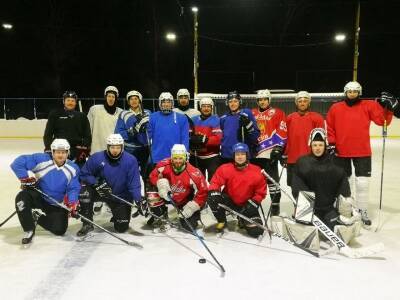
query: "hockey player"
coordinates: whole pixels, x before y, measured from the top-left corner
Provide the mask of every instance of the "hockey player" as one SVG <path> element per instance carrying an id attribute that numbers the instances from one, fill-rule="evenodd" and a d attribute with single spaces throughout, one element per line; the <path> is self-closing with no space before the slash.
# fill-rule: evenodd
<path id="1" fill-rule="evenodd" d="M 241 108 L 242 102 L 241 96 L 238 92 L 234 91 L 228 93 L 225 103 L 229 110 L 230 111 L 220 117 L 220 129 L 222 130 L 221 151 L 221 163 L 231 162 L 233 157 L 232 146 L 239 142 L 246 143 L 250 150 L 249 154 L 251 158 L 257 144 L 257 139 L 260 133 L 253 115 L 249 109 Z"/>
<path id="2" fill-rule="evenodd" d="M 147 128 L 149 120 L 150 111 L 145 109 L 142 113 L 142 96 L 140 92 L 132 90 L 128 92 L 126 98 L 130 108 L 121 112 L 118 118 L 115 130 L 115 133 L 120 134 L 123 138 L 125 143 L 124 150 L 135 156 L 139 163 L 142 177 L 145 178 L 146 165 L 148 161 L 149 151 L 148 153 Z"/>
<path id="3" fill-rule="evenodd" d="M 66 232 L 68 225 L 68 211 L 58 206 L 52 200 L 42 196 L 35 188 L 39 189 L 60 203 L 66 198 L 66 204 L 71 210 L 71 216 L 76 212 L 80 187 L 79 180 L 79 167 L 74 163 L 67 159 L 71 147 L 66 139 L 56 139 L 50 145 L 51 153 L 38 153 L 30 155 L 22 155 L 15 159 L 11 166 L 12 169 L 20 181 L 22 190 L 16 197 L 16 209 L 20 222 L 25 234 L 22 240 L 22 244 L 30 244 L 35 233 L 36 224 L 40 225 L 45 229 L 56 235 L 62 235 Z M 44 214 L 31 210 L 33 209 L 40 209 Z"/>
<path id="4" fill-rule="evenodd" d="M 170 157 L 159 162 L 150 174 L 150 181 L 152 185 L 157 187 L 158 193 L 161 199 L 156 205 L 149 204 L 151 212 L 160 217 L 167 217 L 167 208 L 164 201 L 169 202 L 171 197 L 193 228 L 196 228 L 200 219 L 200 211 L 203 207 L 207 198 L 207 184 L 203 175 L 200 170 L 191 165 L 188 161 L 188 154 L 186 148 L 183 144 L 175 144 L 172 148 Z M 191 230 L 182 217 L 179 222 L 183 228 L 191 232 Z"/>
<path id="5" fill-rule="evenodd" d="M 269 90 L 265 89 L 266 90 L 259 90 L 256 95 L 258 108 L 253 109 L 252 113 L 256 119 L 257 125 L 260 130 L 260 135 L 258 139 L 257 153 L 252 162 L 262 168 L 278 182 L 279 180 L 278 161 L 282 161 L 282 157 L 287 138 L 286 117 L 284 112 L 280 109 L 271 107 L 271 94 Z M 280 205 L 281 191 L 272 183 L 268 184 L 271 200 L 271 216 L 279 215 L 280 211 Z"/>
<path id="6" fill-rule="evenodd" d="M 382 106 L 391 111 L 392 111 L 397 118 L 400 118 L 400 102 L 398 98 L 397 98 L 393 95 L 387 92 L 383 92 L 382 91 L 381 96 L 378 100 L 380 102 Z"/>
<path id="7" fill-rule="evenodd" d="M 110 134 L 106 140 L 107 150 L 96 152 L 90 157 L 82 168 L 80 177 L 82 184 L 82 188 L 80 194 L 80 213 L 88 219 L 93 220 L 93 206 L 94 202 L 106 202 L 110 208 L 112 213 L 112 218 L 111 220 L 114 224 L 114 229 L 120 233 L 124 232 L 129 228 L 131 208 L 132 207 L 112 196 L 113 194 L 130 202 L 134 202 L 141 208 L 141 185 L 138 164 L 135 157 L 124 151 L 124 141 L 120 134 Z M 78 236 L 84 236 L 89 232 L 93 230 L 93 225 L 83 220 L 82 228 L 77 233 Z"/>
<path id="8" fill-rule="evenodd" d="M 336 154 L 336 163 L 344 168 L 348 177 L 352 176 L 352 162 L 355 169 L 355 195 L 356 205 L 361 214 L 364 225 L 368 226 L 372 224 L 367 213 L 369 197 L 369 181 L 371 174 L 371 154 L 370 135 L 369 130 L 371 121 L 380 126 L 382 126 L 386 120 L 388 126 L 391 122 L 393 114 L 390 110 L 383 110 L 384 103 L 360 98 L 362 94 L 362 86 L 357 82 L 353 81 L 347 83 L 344 88 L 344 94 L 346 98 L 342 101 L 332 105 L 327 114 L 327 126 L 329 146 L 329 150 L 331 154 Z"/>
<path id="9" fill-rule="evenodd" d="M 237 143 L 232 148 L 233 158 L 233 162 L 221 165 L 216 171 L 210 182 L 208 197 L 208 203 L 217 221 L 216 228 L 217 232 L 222 232 L 226 225 L 226 215 L 224 209 L 219 206 L 218 203 L 224 204 L 239 212 L 258 223 L 262 224 L 260 214 L 258 210 L 262 200 L 266 197 L 267 189 L 265 177 L 261 173 L 261 169 L 257 166 L 249 163 L 249 147 L 243 143 Z M 257 237 L 263 234 L 263 230 L 246 221 L 240 221 L 239 224 L 243 224 L 245 229 L 250 236 Z"/>
<path id="10" fill-rule="evenodd" d="M 179 89 L 177 93 L 177 107 L 173 109 L 173 111 L 184 114 L 190 118 L 191 119 L 195 116 L 200 115 L 200 112 L 196 109 L 190 108 L 189 104 L 190 100 L 190 94 L 188 90 L 186 89 Z"/>
<path id="11" fill-rule="evenodd" d="M 173 111 L 173 96 L 168 92 L 162 92 L 159 97 L 159 106 L 160 110 L 151 114 L 148 126 L 148 133 L 151 140 L 151 153 L 152 163 L 155 164 L 166 158 L 170 157 L 170 152 L 174 144 L 184 144 L 187 150 L 189 147 L 189 126 L 187 117 L 179 113 Z"/>
<path id="12" fill-rule="evenodd" d="M 90 125 L 87 116 L 81 112 L 75 110 L 77 104 L 78 98 L 77 94 L 73 91 L 66 91 L 63 95 L 63 100 L 64 108 L 61 110 L 54 110 L 49 114 L 43 138 L 46 152 L 50 152 L 50 145 L 54 139 L 66 139 L 71 146 L 69 158 L 79 165 L 82 166 L 86 160 L 90 152 L 91 138 L 91 134 Z"/>
<path id="13" fill-rule="evenodd" d="M 291 179 L 294 165 L 299 157 L 310 153 L 310 148 L 308 144 L 308 141 L 310 133 L 314 128 L 325 128 L 323 116 L 316 112 L 310 111 L 311 95 L 305 91 L 301 91 L 296 94 L 295 103 L 297 111 L 288 115 L 286 120 L 287 126 L 287 141 L 285 149 L 285 154 L 287 157 L 287 184 L 291 186 Z"/>
<path id="14" fill-rule="evenodd" d="M 112 133 L 114 133 L 115 128 L 118 117 L 122 110 L 121 108 L 117 107 L 117 99 L 119 95 L 118 89 L 114 86 L 107 86 L 104 91 L 105 101 L 103 105 L 95 105 L 91 107 L 88 113 L 88 117 L 90 124 L 92 134 L 92 138 L 91 153 L 93 153 L 107 149 L 105 142 L 108 136 Z"/>
<path id="15" fill-rule="evenodd" d="M 208 181 L 210 181 L 216 169 L 219 165 L 219 153 L 222 133 L 220 129 L 220 121 L 218 116 L 212 114 L 214 104 L 212 98 L 202 98 L 199 102 L 201 115 L 193 117 L 193 121 L 194 129 L 190 137 L 190 149 L 192 154 L 190 159 L 191 163 L 200 169 L 205 175 L 207 170 Z"/>

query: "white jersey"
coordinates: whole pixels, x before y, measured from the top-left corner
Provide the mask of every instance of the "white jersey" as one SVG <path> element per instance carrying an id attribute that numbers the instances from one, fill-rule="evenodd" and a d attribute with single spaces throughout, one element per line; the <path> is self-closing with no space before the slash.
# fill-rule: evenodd
<path id="1" fill-rule="evenodd" d="M 200 112 L 198 110 L 191 108 L 187 109 L 189 110 L 183 111 L 182 110 L 178 108 L 174 108 L 173 111 L 175 111 L 175 112 L 187 115 L 188 117 L 192 119 L 195 116 L 200 115 Z"/>
<path id="2" fill-rule="evenodd" d="M 121 108 L 117 107 L 115 113 L 112 115 L 105 110 L 104 105 L 95 105 L 90 108 L 88 113 L 88 117 L 91 129 L 92 136 L 91 153 L 92 154 L 99 151 L 106 150 L 106 139 L 110 134 L 114 133 L 118 117 L 122 110 Z"/>

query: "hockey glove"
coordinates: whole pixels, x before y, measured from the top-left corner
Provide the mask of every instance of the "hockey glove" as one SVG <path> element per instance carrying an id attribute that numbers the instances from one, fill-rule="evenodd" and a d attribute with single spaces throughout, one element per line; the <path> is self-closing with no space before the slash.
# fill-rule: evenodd
<path id="1" fill-rule="evenodd" d="M 164 178 L 161 178 L 157 180 L 157 187 L 159 196 L 165 200 L 168 200 L 170 195 L 171 190 L 170 185 L 168 179 Z"/>
<path id="2" fill-rule="evenodd" d="M 149 116 L 147 115 L 137 115 L 136 117 L 137 121 L 135 126 L 135 130 L 137 133 L 144 132 L 146 131 L 147 125 L 149 121 Z"/>
<path id="3" fill-rule="evenodd" d="M 283 168 L 286 168 L 287 166 L 287 160 L 288 156 L 286 155 L 282 155 L 281 160 L 280 158 L 280 163 Z"/>
<path id="4" fill-rule="evenodd" d="M 272 150 L 270 155 L 270 159 L 275 162 L 276 161 L 281 160 L 282 158 L 283 152 L 283 148 L 280 146 L 275 146 Z"/>
<path id="5" fill-rule="evenodd" d="M 208 192 L 208 200 L 209 204 L 214 206 L 218 206 L 218 203 L 222 203 L 223 199 L 220 191 L 216 190 L 211 190 L 209 191 Z"/>
<path id="6" fill-rule="evenodd" d="M 195 212 L 200 210 L 200 206 L 194 201 L 190 201 L 185 205 L 183 206 L 182 213 L 185 218 L 190 218 Z"/>
<path id="7" fill-rule="evenodd" d="M 199 150 L 205 147 L 206 143 L 207 145 L 208 138 L 207 136 L 200 134 L 195 134 L 190 136 L 190 150 Z"/>
<path id="8" fill-rule="evenodd" d="M 141 215 L 145 217 L 147 217 L 149 213 L 148 210 L 148 204 L 145 198 L 144 197 L 140 200 L 139 201 L 135 201 L 136 203 L 137 208 L 137 212 Z"/>
<path id="9" fill-rule="evenodd" d="M 21 178 L 20 180 L 21 184 L 21 188 L 22 190 L 33 189 L 37 187 L 37 181 L 35 177 L 28 177 L 24 178 Z"/>
<path id="10" fill-rule="evenodd" d="M 244 206 L 242 211 L 244 215 L 251 217 L 259 215 L 258 208 L 259 208 L 259 204 L 253 200 L 251 199 L 249 199 Z"/>
<path id="11" fill-rule="evenodd" d="M 68 202 L 67 204 L 66 202 L 66 206 L 70 209 L 69 216 L 69 217 L 73 217 L 74 218 L 79 219 L 79 216 L 77 214 L 79 211 L 79 202 L 77 201 L 73 203 Z"/>
<path id="12" fill-rule="evenodd" d="M 383 108 L 387 108 L 388 110 L 393 111 L 398 108 L 399 103 L 399 99 L 398 99 L 391 94 L 386 92 L 382 92 L 380 98 L 378 98 L 378 102 Z"/>
<path id="13" fill-rule="evenodd" d="M 93 185 L 93 187 L 101 198 L 111 198 L 112 190 L 110 186 L 108 185 L 106 181 L 103 181 L 103 182 Z"/>
<path id="14" fill-rule="evenodd" d="M 327 153 L 332 156 L 336 155 L 336 148 L 335 144 L 329 144 L 327 147 Z"/>
<path id="15" fill-rule="evenodd" d="M 249 118 L 247 115 L 241 114 L 239 118 L 239 127 L 244 127 L 246 132 L 249 133 L 253 131 L 254 131 L 253 124 L 253 123 Z"/>

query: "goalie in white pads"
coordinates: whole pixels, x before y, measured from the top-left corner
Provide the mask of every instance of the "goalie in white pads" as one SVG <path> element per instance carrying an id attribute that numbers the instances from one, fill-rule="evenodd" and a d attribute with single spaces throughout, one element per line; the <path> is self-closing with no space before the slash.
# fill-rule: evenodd
<path id="1" fill-rule="evenodd" d="M 311 154 L 303 156 L 298 160 L 294 169 L 292 184 L 292 193 L 297 202 L 295 214 L 295 220 L 299 223 L 311 224 L 313 213 L 319 218 L 332 230 L 347 243 L 358 233 L 360 225 L 359 216 L 353 208 L 349 183 L 345 171 L 333 163 L 332 157 L 326 151 L 327 142 L 325 130 L 321 128 L 316 128 L 310 133 L 309 144 L 311 148 Z M 291 231 L 296 235 L 295 225 L 286 222 L 284 227 L 287 231 Z M 295 237 L 291 236 L 299 243 L 304 242 L 305 237 L 309 239 L 308 242 L 312 244 L 312 236 L 302 233 L 302 240 L 298 241 Z M 315 230 L 315 227 L 310 226 L 310 230 Z M 284 229 L 282 233 L 286 233 Z"/>

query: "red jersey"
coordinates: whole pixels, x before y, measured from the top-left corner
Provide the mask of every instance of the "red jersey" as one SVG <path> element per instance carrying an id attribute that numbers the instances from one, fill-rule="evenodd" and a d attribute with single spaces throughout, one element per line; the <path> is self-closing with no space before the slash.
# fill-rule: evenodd
<path id="1" fill-rule="evenodd" d="M 209 190 L 219 190 L 220 192 L 223 186 L 222 192 L 226 193 L 231 198 L 233 203 L 239 206 L 243 206 L 250 198 L 256 202 L 259 203 L 266 197 L 267 191 L 267 187 L 265 177 L 262 175 L 261 170 L 257 165 L 250 164 L 245 168 L 241 170 L 237 169 L 234 165 L 234 163 L 228 163 L 220 166 L 216 171 L 210 182 Z"/>
<path id="2" fill-rule="evenodd" d="M 257 157 L 270 158 L 270 154 L 273 147 L 278 145 L 284 148 L 286 141 L 287 137 L 286 118 L 285 113 L 281 110 L 277 108 L 270 107 L 262 112 L 258 108 L 252 109 L 252 113 L 256 119 L 258 127 L 260 131 L 260 135 L 258 139 L 257 153 Z"/>
<path id="3" fill-rule="evenodd" d="M 179 174 L 175 174 L 172 168 L 171 159 L 169 158 L 163 160 L 158 163 L 149 176 L 150 183 L 155 186 L 159 178 L 165 178 L 169 180 L 173 199 L 176 203 L 178 207 L 182 207 L 190 200 L 189 196 L 194 193 L 193 200 L 201 207 L 203 207 L 206 201 L 208 192 L 206 180 L 200 170 L 196 168 L 187 162 L 185 170 Z"/>
<path id="4" fill-rule="evenodd" d="M 364 99 L 360 101 L 352 106 L 347 105 L 345 101 L 343 101 L 333 104 L 329 109 L 326 120 L 327 124 L 328 142 L 336 145 L 337 156 L 342 157 L 366 157 L 371 156 L 370 133 L 370 126 L 371 120 L 377 125 L 383 126 L 385 117 L 388 125 L 390 124 L 394 113 L 384 110 L 376 101 Z"/>
<path id="5" fill-rule="evenodd" d="M 310 133 L 314 128 L 325 128 L 324 120 L 322 116 L 318 113 L 314 112 L 308 112 L 303 115 L 297 112 L 289 114 L 286 121 L 287 125 L 287 141 L 286 145 L 285 154 L 288 156 L 287 161 L 290 164 L 294 164 L 299 157 L 310 153 L 310 148 L 308 145 L 308 141 Z"/>
<path id="6" fill-rule="evenodd" d="M 208 158 L 213 157 L 219 155 L 222 135 L 222 132 L 220 128 L 220 121 L 218 115 L 213 115 L 204 120 L 200 115 L 192 118 L 193 123 L 194 127 L 194 134 L 201 134 L 207 136 L 208 140 L 206 144 L 204 149 L 197 150 L 196 153 L 199 158 Z"/>

